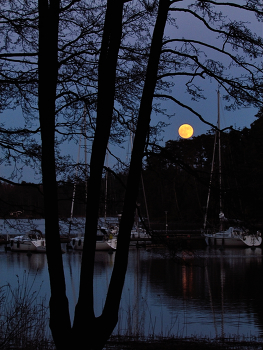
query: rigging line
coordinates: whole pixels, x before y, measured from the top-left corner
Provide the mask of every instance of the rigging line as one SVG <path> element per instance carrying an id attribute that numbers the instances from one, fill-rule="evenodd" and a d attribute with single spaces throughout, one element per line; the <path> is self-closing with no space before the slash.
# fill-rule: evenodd
<path id="1" fill-rule="evenodd" d="M 69 230 L 69 234 L 70 234 L 73 216 L 75 199 L 76 193 L 77 176 L 78 176 L 80 161 L 80 153 L 82 137 L 83 132 L 85 135 L 84 139 L 85 155 L 85 180 L 86 185 L 84 186 L 87 186 L 87 164 L 86 137 L 86 109 L 85 107 L 83 115 L 83 119 L 82 132 L 80 133 L 78 147 L 77 163 L 76 164 L 75 176 L 73 190 L 71 208 L 70 217 Z M 86 191 L 86 197 L 87 195 L 87 189 Z"/>
<path id="2" fill-rule="evenodd" d="M 222 170 L 221 153 L 221 136 L 220 113 L 220 94 L 218 89 L 218 147 L 219 165 L 219 187 L 220 193 L 219 204 L 219 208 L 220 214 L 222 211 Z"/>
<path id="3" fill-rule="evenodd" d="M 208 194 L 207 198 L 206 209 L 204 221 L 204 229 L 206 229 L 207 221 L 208 210 L 210 198 L 211 190 L 212 181 L 214 170 L 215 154 L 216 146 L 217 136 L 217 132 L 216 130 L 215 135 L 213 151 L 212 161 L 211 168 L 209 184 Z"/>
<path id="4" fill-rule="evenodd" d="M 79 141 L 79 146 L 78 150 L 77 163 L 75 173 L 74 185 L 73 190 L 72 200 L 71 207 L 71 211 L 70 218 L 72 221 L 73 216 L 74 204 L 76 192 L 76 182 L 78 174 L 79 168 L 80 151 L 81 145 L 82 134 L 80 134 Z"/>
<path id="5" fill-rule="evenodd" d="M 221 136 L 220 115 L 220 93 L 218 88 L 217 95 L 217 104 L 218 108 L 217 113 L 218 111 L 217 125 L 217 129 L 215 132 L 215 138 L 213 150 L 213 154 L 212 161 L 210 177 L 208 194 L 204 222 L 204 229 L 206 229 L 207 219 L 208 208 L 210 199 L 211 190 L 211 186 L 214 169 L 214 165 L 215 155 L 216 146 L 217 134 L 218 136 L 218 147 L 219 167 L 219 202 L 220 222 L 220 232 L 222 229 L 222 221 L 221 217 L 222 209 L 222 173 L 221 152 Z"/>
<path id="6" fill-rule="evenodd" d="M 148 221 L 148 224 L 149 230 L 151 229 L 150 226 L 150 220 L 149 216 L 148 205 L 147 203 L 145 190 L 143 176 L 141 172 L 141 180 L 143 192 L 145 205 L 146 213 Z"/>
<path id="7" fill-rule="evenodd" d="M 106 226 L 107 213 L 107 209 L 108 193 L 108 166 L 109 160 L 108 162 L 109 154 L 109 149 L 107 145 L 106 157 L 106 161 L 105 178 L 105 190 L 104 207 L 104 223 Z"/>
<path id="8" fill-rule="evenodd" d="M 87 128 L 86 115 L 87 113 L 86 108 L 86 104 L 84 105 L 83 122 L 83 127 L 84 143 L 84 147 L 85 165 L 84 173 L 85 177 L 85 202 L 87 202 L 87 182 L 88 178 L 87 161 L 87 137 L 86 132 L 87 134 Z"/>

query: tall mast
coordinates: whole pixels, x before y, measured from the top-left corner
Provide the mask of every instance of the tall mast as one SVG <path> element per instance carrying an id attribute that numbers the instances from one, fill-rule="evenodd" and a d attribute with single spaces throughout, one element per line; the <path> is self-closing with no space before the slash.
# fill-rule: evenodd
<path id="1" fill-rule="evenodd" d="M 218 88 L 217 98 L 218 96 L 218 120 L 217 124 L 218 128 L 218 148 L 219 166 L 219 209 L 220 227 L 220 232 L 223 228 L 222 225 L 223 217 L 222 198 L 222 172 L 221 153 L 221 135 L 220 116 L 220 93 Z"/>
<path id="2" fill-rule="evenodd" d="M 79 141 L 79 146 L 78 151 L 77 162 L 76 166 L 75 175 L 73 191 L 71 207 L 70 219 L 70 223 L 72 222 L 74 207 L 75 198 L 76 192 L 76 184 L 79 168 L 80 154 L 81 142 L 82 134 L 80 134 Z"/>
<path id="3" fill-rule="evenodd" d="M 84 143 L 84 148 L 85 166 L 84 174 L 85 178 L 85 203 L 87 200 L 87 190 L 88 182 L 87 184 L 88 176 L 87 158 L 87 123 L 86 118 L 87 114 L 86 107 L 86 103 L 84 106 L 83 121 L 83 125 Z"/>
<path id="4" fill-rule="evenodd" d="M 108 184 L 108 164 L 109 150 L 107 146 L 106 159 L 106 164 L 105 181 L 105 192 L 104 209 L 104 223 L 106 226 L 107 212 L 107 200 Z"/>
<path id="5" fill-rule="evenodd" d="M 71 229 L 73 216 L 75 199 L 76 193 L 77 178 L 79 170 L 80 162 L 80 155 L 81 145 L 82 135 L 84 135 L 84 145 L 85 165 L 85 171 L 84 169 L 85 175 L 85 189 L 86 195 L 85 199 L 87 199 L 87 153 L 86 132 L 86 107 L 85 105 L 82 119 L 82 123 L 81 132 L 79 137 L 78 152 L 77 159 L 74 182 L 72 199 L 70 215 L 69 226 L 69 235 L 71 231 Z"/>
<path id="6" fill-rule="evenodd" d="M 220 94 L 218 89 L 217 94 L 217 106 L 218 104 L 217 113 L 217 129 L 215 132 L 215 136 L 214 143 L 212 160 L 210 176 L 209 187 L 207 199 L 205 215 L 204 220 L 204 229 L 206 229 L 207 222 L 208 210 L 210 198 L 212 181 L 214 169 L 215 156 L 217 139 L 218 139 L 218 151 L 219 163 L 218 161 L 219 167 L 219 208 L 220 226 L 220 230 L 222 230 L 223 213 L 222 210 L 222 191 L 221 160 L 221 140 L 220 135 L 221 137 L 220 126 Z"/>
<path id="7" fill-rule="evenodd" d="M 217 135 L 217 130 L 215 133 L 214 143 L 213 152 L 211 167 L 210 177 L 209 186 L 208 194 L 207 199 L 205 215 L 204 220 L 204 229 L 206 229 L 207 222 L 208 210 L 210 199 L 211 190 L 213 175 L 214 170 L 215 156 L 216 147 Z"/>

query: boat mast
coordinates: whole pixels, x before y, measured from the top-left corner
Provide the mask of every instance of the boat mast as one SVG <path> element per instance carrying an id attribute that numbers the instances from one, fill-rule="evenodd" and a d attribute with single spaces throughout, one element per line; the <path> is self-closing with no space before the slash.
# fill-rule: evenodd
<path id="1" fill-rule="evenodd" d="M 144 183 L 142 172 L 141 173 L 141 180 L 142 188 L 143 192 L 144 200 L 145 207 L 149 231 L 150 229 L 150 220 L 149 215 L 148 206 L 146 198 Z M 130 134 L 131 152 L 132 153 L 134 138 L 135 134 L 134 127 L 134 123 L 132 118 L 131 130 Z M 138 223 L 137 221 L 137 226 L 136 228 L 139 236 Z M 136 207 L 136 216 L 138 216 L 138 210 Z"/>
<path id="2" fill-rule="evenodd" d="M 74 207 L 76 192 L 77 176 L 78 176 L 80 161 L 80 157 L 81 143 L 83 133 L 84 135 L 84 142 L 85 162 L 85 181 L 86 197 L 87 200 L 87 152 L 86 133 L 86 108 L 85 106 L 82 119 L 83 119 L 82 129 L 79 138 L 78 151 L 77 162 L 76 166 L 74 184 L 72 198 L 71 208 L 69 224 L 69 235 L 71 231 L 72 222 L 73 218 Z"/>
<path id="3" fill-rule="evenodd" d="M 222 225 L 224 215 L 222 209 L 222 172 L 221 153 L 221 135 L 220 116 L 220 93 L 218 88 L 217 98 L 218 96 L 218 126 L 218 148 L 219 166 L 219 209 L 220 227 L 220 232 L 223 228 L 223 223 Z"/>
<path id="4" fill-rule="evenodd" d="M 74 208 L 74 204 L 76 191 L 76 184 L 79 168 L 80 151 L 81 145 L 81 139 L 82 135 L 80 133 L 79 142 L 79 146 L 78 150 L 77 163 L 75 173 L 74 185 L 73 190 L 72 201 L 71 206 L 70 221 L 72 221 Z"/>
<path id="5" fill-rule="evenodd" d="M 104 223 L 106 226 L 107 212 L 107 200 L 108 184 L 108 166 L 109 166 L 108 164 L 109 150 L 107 146 L 106 159 L 106 163 L 105 180 L 105 192 L 104 209 Z"/>
<path id="6" fill-rule="evenodd" d="M 215 133 L 214 143 L 213 152 L 211 167 L 210 177 L 209 184 L 208 194 L 207 199 L 205 215 L 204 220 L 204 231 L 206 228 L 207 222 L 208 210 L 210 199 L 211 190 L 213 174 L 214 170 L 215 156 L 216 147 L 217 135 L 217 130 Z"/>
<path id="7" fill-rule="evenodd" d="M 221 167 L 222 169 L 221 162 L 221 140 L 220 135 L 221 137 L 220 126 L 220 94 L 218 89 L 217 94 L 217 106 L 218 104 L 217 113 L 217 130 L 215 131 L 215 135 L 212 160 L 209 184 L 208 196 L 207 197 L 206 210 L 204 218 L 204 229 L 206 229 L 209 203 L 211 191 L 212 181 L 214 169 L 215 158 L 216 148 L 217 139 L 218 137 L 218 142 L 219 172 L 219 208 L 220 226 L 220 230 L 222 230 L 222 223 L 224 215 L 222 211 L 222 182 Z"/>
<path id="8" fill-rule="evenodd" d="M 88 174 L 88 168 L 87 163 L 88 165 L 87 156 L 88 152 L 87 151 L 87 127 L 86 114 L 87 116 L 86 103 L 84 106 L 83 121 L 83 125 L 84 143 L 84 148 L 85 166 L 84 174 L 85 178 L 85 204 L 87 200 L 87 196 Z"/>

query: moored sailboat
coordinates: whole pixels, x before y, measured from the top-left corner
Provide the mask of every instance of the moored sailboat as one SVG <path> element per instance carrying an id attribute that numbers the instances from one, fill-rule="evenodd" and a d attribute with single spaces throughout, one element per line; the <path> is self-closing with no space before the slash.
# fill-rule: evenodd
<path id="1" fill-rule="evenodd" d="M 96 238 L 96 251 L 105 251 L 116 250 L 117 246 L 117 238 L 113 236 L 111 232 L 107 232 L 108 230 L 98 226 Z M 72 238 L 66 248 L 72 248 L 75 250 L 83 250 L 84 240 L 84 235 L 78 234 L 77 237 Z M 69 237 L 71 229 L 73 217 L 74 204 L 76 191 L 76 180 L 74 184 L 72 200 L 71 209 L 69 229 Z M 85 181 L 87 185 L 87 150 L 86 137 L 84 137 L 84 143 L 85 165 Z M 76 171 L 75 177 L 77 178 L 80 155 L 81 143 L 81 138 L 82 134 L 80 134 L 78 155 Z M 86 111 L 84 111 L 83 116 L 83 123 L 82 127 L 83 127 L 82 133 L 86 136 Z M 85 191 L 86 199 L 87 197 L 87 186 Z M 106 197 L 105 199 L 105 213 L 106 211 Z M 85 240 L 89 241 L 88 236 Z M 105 217 L 105 224 L 106 222 L 106 215 Z"/>
<path id="2" fill-rule="evenodd" d="M 248 230 L 244 229 L 240 227 L 230 227 L 225 230 L 220 230 L 219 232 L 211 233 L 207 232 L 203 233 L 207 245 L 227 246 L 236 247 L 247 246 L 251 247 L 255 247 L 260 245 L 262 241 L 261 233 L 258 231 L 252 233 Z"/>
<path id="3" fill-rule="evenodd" d="M 17 236 L 13 238 L 10 238 L 10 242 L 8 246 L 7 245 L 7 249 L 12 251 L 15 252 L 27 252 L 42 253 L 46 253 L 46 245 L 45 240 L 42 235 L 41 231 L 37 230 L 32 230 L 23 235 Z"/>
<path id="4" fill-rule="evenodd" d="M 103 232 L 102 232 L 100 228 L 97 229 L 96 244 L 96 251 L 103 251 L 116 250 L 117 246 L 117 238 L 110 235 L 108 235 Z M 80 237 L 73 238 L 71 241 L 72 248 L 75 250 L 83 250 L 84 238 L 85 237 L 78 236 Z"/>
<path id="5" fill-rule="evenodd" d="M 213 153 L 211 170 L 209 186 L 206 209 L 204 223 L 204 227 L 202 231 L 202 235 L 204 236 L 207 245 L 234 246 L 240 247 L 241 246 L 246 247 L 244 246 L 254 247 L 258 246 L 262 243 L 262 239 L 261 234 L 259 231 L 252 232 L 242 226 L 238 225 L 225 229 L 226 223 L 230 221 L 225 218 L 223 211 L 222 196 L 222 182 L 221 159 L 220 120 L 219 95 L 219 90 L 218 93 L 218 127 L 215 133 L 215 137 Z M 214 170 L 214 167 L 216 144 L 218 138 L 218 148 L 219 170 L 219 217 L 220 227 L 218 231 L 214 230 L 207 230 L 207 216 L 210 197 L 212 179 L 212 175 Z"/>

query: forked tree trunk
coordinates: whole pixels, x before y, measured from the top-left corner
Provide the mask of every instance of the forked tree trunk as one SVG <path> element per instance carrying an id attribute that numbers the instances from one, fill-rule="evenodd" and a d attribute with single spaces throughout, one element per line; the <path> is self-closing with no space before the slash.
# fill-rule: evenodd
<path id="1" fill-rule="evenodd" d="M 99 326 L 94 314 L 93 303 L 93 280 L 94 260 L 96 241 L 102 175 L 105 157 L 111 128 L 113 113 L 115 91 L 116 69 L 119 49 L 121 41 L 122 29 L 123 0 L 108 0 L 99 62 L 98 79 L 98 93 L 96 127 L 95 132 L 90 163 L 90 174 L 88 182 L 88 187 L 86 211 L 85 239 L 83 249 L 80 282 L 80 288 L 78 302 L 76 306 L 73 328 L 74 339 L 78 342 L 76 345 L 78 349 L 87 348 L 86 342 L 88 338 L 88 348 L 93 349 L 102 347 L 108 338 L 105 334 L 105 329 Z"/>
<path id="2" fill-rule="evenodd" d="M 97 200 L 100 192 L 93 192 L 92 202 L 88 198 L 87 217 L 94 220 L 92 227 L 93 238 L 92 247 L 85 245 L 83 253 L 79 301 L 76 310 L 75 322 L 74 327 L 81 340 L 80 343 L 85 341 L 86 334 L 88 336 L 90 349 L 102 349 L 117 324 L 119 307 L 128 261 L 128 255 L 131 231 L 134 221 L 134 216 L 142 166 L 142 160 L 147 136 L 149 129 L 153 97 L 157 79 L 158 67 L 161 51 L 163 34 L 167 18 L 169 7 L 169 0 L 161 0 L 153 36 L 146 76 L 145 84 L 142 97 L 135 136 L 126 192 L 123 211 L 118 238 L 118 247 L 115 259 L 114 267 L 104 308 L 101 316 L 96 318 L 94 314 L 93 303 L 93 270 L 96 233 L 97 227 L 98 205 Z M 87 220 L 86 233 L 86 237 L 91 234 L 90 221 Z M 95 143 L 103 140 L 100 139 L 94 140 L 93 151 L 95 151 Z M 96 158 L 99 153 L 95 152 L 91 155 Z M 94 211 L 94 203 L 96 203 L 96 211 Z M 83 316 L 87 321 L 84 325 Z M 91 161 L 91 171 L 94 170 Z M 114 21 L 119 20 L 117 19 L 115 13 Z M 99 190 L 99 184 L 97 184 L 97 191 Z M 89 217 L 91 212 L 94 217 Z M 91 177 L 89 185 L 92 185 Z M 106 141 L 104 147 L 106 152 Z M 108 113 L 112 112 L 109 108 Z M 105 153 L 102 161 L 104 162 Z M 102 83 L 103 79 L 98 81 Z"/>
<path id="3" fill-rule="evenodd" d="M 45 232 L 47 252 L 48 267 L 50 279 L 51 294 L 50 303 L 50 326 L 54 340 L 58 349 L 67 349 L 68 341 L 64 334 L 69 334 L 70 330 L 70 320 L 68 306 L 68 301 L 66 295 L 59 231 L 57 191 L 55 155 L 54 149 L 55 137 L 55 109 L 58 66 L 57 50 L 58 34 L 59 10 L 59 0 L 39 0 L 39 56 L 38 61 L 39 77 L 38 100 L 42 145 L 42 175 L 44 198 Z"/>
<path id="4" fill-rule="evenodd" d="M 153 97 L 157 79 L 158 69 L 162 46 L 162 41 L 168 13 L 170 0 L 160 0 L 157 18 L 153 34 L 144 87 L 140 106 L 133 147 L 124 201 L 123 211 L 120 224 L 118 238 L 118 244 L 113 271 L 103 312 L 99 320 L 101 327 L 105 327 L 110 335 L 116 325 L 109 321 L 113 319 L 117 322 L 119 305 L 126 274 L 131 231 L 133 226 L 137 199 L 142 167 L 142 161 L 150 123 Z"/>
<path id="5" fill-rule="evenodd" d="M 47 245 L 47 254 L 51 288 L 50 311 L 50 326 L 57 349 L 102 349 L 108 338 L 117 324 L 119 305 L 127 268 L 130 233 L 132 228 L 142 165 L 143 154 L 147 135 L 149 128 L 153 96 L 157 78 L 158 67 L 162 44 L 162 39 L 169 7 L 169 0 L 160 0 L 159 9 L 153 36 L 146 77 L 135 136 L 123 212 L 118 240 L 118 247 L 112 276 L 104 308 L 101 316 L 96 318 L 94 314 L 93 301 L 93 274 L 101 178 L 113 113 L 116 70 L 118 52 L 121 39 L 123 0 L 108 0 L 99 65 L 99 79 L 97 121 L 90 166 L 90 175 L 88 190 L 85 237 L 89 243 L 84 243 L 81 272 L 79 297 L 75 312 L 74 324 L 71 331 L 68 303 L 65 290 L 65 283 L 59 235 L 55 157 L 54 153 L 56 88 L 58 68 L 57 48 L 59 13 L 59 0 L 39 0 L 39 108 L 42 143 L 42 171 L 44 191 L 45 219 L 45 225 Z"/>

